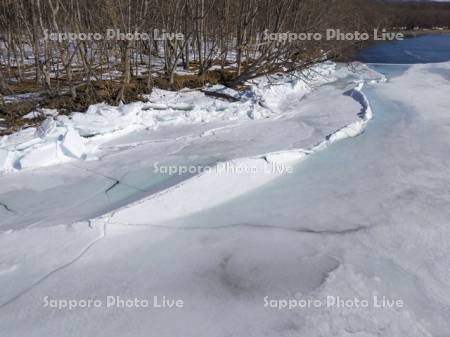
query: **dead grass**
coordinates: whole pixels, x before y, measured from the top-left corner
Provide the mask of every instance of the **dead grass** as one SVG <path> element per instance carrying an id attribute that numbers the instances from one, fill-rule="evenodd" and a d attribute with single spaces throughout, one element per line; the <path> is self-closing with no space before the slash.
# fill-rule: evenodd
<path id="1" fill-rule="evenodd" d="M 222 71 L 218 70 L 212 70 L 214 71 L 209 71 L 203 75 L 197 75 L 193 74 L 187 75 L 174 75 L 174 83 L 170 84 L 169 80 L 165 78 L 159 78 L 155 80 L 155 86 L 162 89 L 167 90 L 179 90 L 183 88 L 197 89 L 203 87 L 207 84 L 211 84 L 213 85 L 221 83 L 226 83 L 231 81 L 235 77 L 235 73 L 233 71 L 227 70 Z"/>

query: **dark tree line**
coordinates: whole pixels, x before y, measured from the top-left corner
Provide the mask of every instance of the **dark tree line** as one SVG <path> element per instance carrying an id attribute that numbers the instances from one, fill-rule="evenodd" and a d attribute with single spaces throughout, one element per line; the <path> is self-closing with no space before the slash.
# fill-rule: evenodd
<path id="1" fill-rule="evenodd" d="M 407 29 L 422 28 L 428 28 L 443 27 L 450 28 L 450 3 L 446 2 L 428 2 L 408 1 L 394 2 L 390 1 L 383 4 L 385 13 L 392 27 L 402 27 Z"/>
<path id="2" fill-rule="evenodd" d="M 363 44 L 359 41 L 342 41 L 312 40 L 283 43 L 264 39 L 264 32 L 274 33 L 295 32 L 322 32 L 331 28 L 349 32 L 371 32 L 374 28 L 422 26 L 440 24 L 448 19 L 448 5 L 395 4 L 372 0 L 95 0 L 0 0 L 0 95 L 33 91 L 43 92 L 50 96 L 78 102 L 83 106 L 96 101 L 105 100 L 113 102 L 135 98 L 130 93 L 149 92 L 154 85 L 175 88 L 185 86 L 199 86 L 206 82 L 220 82 L 235 87 L 252 78 L 268 74 L 302 69 L 321 60 L 344 57 Z M 148 39 L 123 40 L 95 39 L 46 39 L 50 33 L 105 34 L 108 29 L 117 29 L 124 33 L 145 32 L 150 34 Z M 154 37 L 155 32 L 182 33 L 183 39 Z"/>
<path id="3" fill-rule="evenodd" d="M 2 77 L 17 82 L 29 81 L 31 76 L 36 84 L 48 91 L 70 90 L 75 96 L 77 86 L 84 82 L 106 80 L 108 72 L 120 73 L 120 80 L 125 87 L 135 78 L 145 78 L 149 88 L 153 85 L 152 69 L 162 61 L 164 78 L 172 85 L 175 80 L 177 67 L 194 70 L 198 76 L 203 76 L 214 67 L 224 73 L 228 65 L 228 74 L 223 76 L 232 84 L 237 84 L 256 76 L 282 70 L 292 70 L 309 64 L 324 56 L 342 53 L 345 45 L 322 41 L 282 44 L 274 42 L 261 43 L 261 32 L 316 32 L 332 27 L 347 30 L 364 30 L 378 24 L 373 13 L 374 6 L 369 1 L 355 0 L 150 0 L 2 0 L 0 6 L 0 33 L 2 44 L 0 55 Z M 104 33 L 109 27 L 128 33 L 137 31 L 152 32 L 156 29 L 168 32 L 182 32 L 185 40 L 109 41 L 51 41 L 44 39 L 44 32 Z M 2 80 L 2 91 L 6 90 L 6 81 Z"/>

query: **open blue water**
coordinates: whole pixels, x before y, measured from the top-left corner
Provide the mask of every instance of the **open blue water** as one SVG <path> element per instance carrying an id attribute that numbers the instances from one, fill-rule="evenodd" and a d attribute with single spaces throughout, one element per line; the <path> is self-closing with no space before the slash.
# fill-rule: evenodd
<path id="1" fill-rule="evenodd" d="M 367 63 L 415 64 L 420 63 L 431 63 L 444 62 L 450 60 L 450 35 L 426 35 L 421 37 L 409 38 L 404 40 L 391 42 L 382 42 L 366 48 L 359 53 L 358 60 Z"/>

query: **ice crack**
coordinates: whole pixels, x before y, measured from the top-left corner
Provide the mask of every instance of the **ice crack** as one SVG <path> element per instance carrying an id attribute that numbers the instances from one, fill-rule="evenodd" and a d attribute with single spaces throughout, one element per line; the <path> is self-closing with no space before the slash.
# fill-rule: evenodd
<path id="1" fill-rule="evenodd" d="M 271 225 L 260 225 L 248 223 L 233 224 L 212 226 L 192 226 L 186 227 L 151 224 L 130 224 L 126 223 L 110 222 L 113 224 L 128 226 L 141 226 L 153 228 L 158 228 L 172 230 L 188 231 L 209 230 L 215 230 L 235 228 L 244 227 L 254 229 L 271 229 L 287 231 L 291 232 L 300 233 L 323 235 L 344 235 L 351 234 L 371 229 L 372 227 L 368 227 L 361 225 L 356 227 L 339 230 L 332 229 L 318 230 L 307 228 L 286 227 Z"/>
<path id="2" fill-rule="evenodd" d="M 17 212 L 12 209 L 6 204 L 2 202 L 0 202 L 0 206 L 4 208 L 7 211 L 11 213 L 17 214 L 15 213 Z"/>
<path id="3" fill-rule="evenodd" d="M 12 297 L 8 300 L 0 304 L 0 309 L 5 307 L 17 300 L 23 296 L 42 283 L 50 277 L 60 271 L 69 267 L 82 258 L 93 246 L 106 237 L 106 228 L 108 223 L 111 218 L 109 216 L 104 222 L 102 228 L 102 232 L 100 236 L 89 244 L 74 258 L 68 262 L 52 270 L 36 281 L 28 287 Z M 88 222 L 89 227 L 92 228 L 90 219 Z"/>

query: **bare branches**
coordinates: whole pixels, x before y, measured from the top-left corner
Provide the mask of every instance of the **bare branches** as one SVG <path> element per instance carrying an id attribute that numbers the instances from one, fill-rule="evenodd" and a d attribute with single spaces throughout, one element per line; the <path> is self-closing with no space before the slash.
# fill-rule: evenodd
<path id="1" fill-rule="evenodd" d="M 179 72 L 202 79 L 207 77 L 213 72 L 221 74 L 218 80 L 234 86 L 254 77 L 276 72 L 296 70 L 328 57 L 340 56 L 351 43 L 323 41 L 306 41 L 291 43 L 280 43 L 276 41 L 265 41 L 263 32 L 277 33 L 284 32 L 321 32 L 328 28 L 339 28 L 345 30 L 363 30 L 383 20 L 376 14 L 378 10 L 373 1 L 363 0 L 109 0 L 4 0 L 0 6 L 0 67 L 4 68 L 5 77 L 2 86 L 29 81 L 32 73 L 35 82 L 44 90 L 54 95 L 61 95 L 69 92 L 74 100 L 81 83 L 92 88 L 93 82 L 108 81 L 121 86 L 116 98 L 117 102 L 124 99 L 126 88 L 136 81 L 143 80 L 149 89 L 161 77 L 173 86 Z M 47 39 L 49 33 L 102 34 L 102 39 Z M 118 30 L 123 34 L 139 32 L 148 33 L 149 39 L 131 39 L 105 38 L 108 30 Z M 183 39 L 174 39 L 172 34 L 182 33 Z"/>

